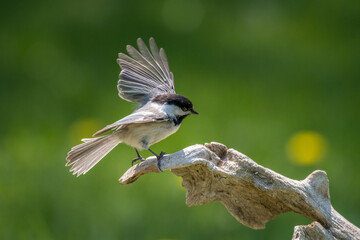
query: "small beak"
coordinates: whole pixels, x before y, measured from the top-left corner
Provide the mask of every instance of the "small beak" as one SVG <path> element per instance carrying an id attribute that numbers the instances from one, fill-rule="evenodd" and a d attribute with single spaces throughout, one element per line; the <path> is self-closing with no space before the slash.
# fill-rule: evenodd
<path id="1" fill-rule="evenodd" d="M 200 114 L 193 109 L 190 110 L 191 114 L 199 115 L 197 114 Z"/>

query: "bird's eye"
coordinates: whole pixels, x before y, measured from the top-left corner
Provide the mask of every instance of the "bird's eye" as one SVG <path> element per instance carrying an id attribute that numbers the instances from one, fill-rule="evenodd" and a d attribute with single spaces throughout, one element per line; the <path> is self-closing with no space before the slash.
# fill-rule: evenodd
<path id="1" fill-rule="evenodd" d="M 182 109 L 182 111 L 186 112 L 187 110 L 187 108 L 185 107 L 180 108 Z"/>

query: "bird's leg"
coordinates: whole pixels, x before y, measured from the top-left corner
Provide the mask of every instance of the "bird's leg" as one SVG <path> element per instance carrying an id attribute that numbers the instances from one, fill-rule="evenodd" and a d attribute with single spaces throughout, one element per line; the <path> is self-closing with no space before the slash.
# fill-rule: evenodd
<path id="1" fill-rule="evenodd" d="M 165 152 L 161 152 L 159 155 L 154 152 L 149 148 L 148 149 L 149 151 L 156 156 L 159 161 L 166 153 Z"/>
<path id="2" fill-rule="evenodd" d="M 145 159 L 141 156 L 136 148 L 134 148 L 136 152 L 138 157 L 134 159 L 133 159 L 131 163 L 132 163 L 132 167 L 134 163 L 139 160 L 141 161 L 145 161 Z"/>
<path id="3" fill-rule="evenodd" d="M 166 153 L 164 152 L 162 152 L 158 155 L 149 148 L 148 149 L 151 153 L 155 155 L 158 161 L 158 167 L 160 171 L 162 171 L 160 167 L 160 161 Z"/>

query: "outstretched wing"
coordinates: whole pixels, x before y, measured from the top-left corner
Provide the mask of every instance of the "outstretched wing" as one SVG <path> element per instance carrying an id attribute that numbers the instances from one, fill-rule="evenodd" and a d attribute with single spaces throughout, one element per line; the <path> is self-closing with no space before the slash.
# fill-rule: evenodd
<path id="1" fill-rule="evenodd" d="M 108 131 L 116 129 L 123 125 L 132 124 L 146 123 L 153 122 L 158 122 L 165 121 L 169 120 L 169 118 L 165 112 L 159 111 L 153 111 L 157 109 L 153 109 L 152 111 L 143 110 L 139 111 L 136 111 L 129 115 L 109 125 L 95 133 L 93 136 L 97 136 L 102 134 Z"/>
<path id="2" fill-rule="evenodd" d="M 175 93 L 174 84 L 174 78 L 172 73 L 170 70 L 165 52 L 162 48 L 159 50 L 154 39 L 150 38 L 149 42 L 151 53 L 141 38 L 137 38 L 137 43 L 139 50 L 138 52 L 134 47 L 127 45 L 127 51 L 131 57 L 119 52 L 118 63 L 122 69 L 118 83 L 119 96 L 125 100 L 132 102 L 144 103 L 149 99 L 159 94 Z"/>

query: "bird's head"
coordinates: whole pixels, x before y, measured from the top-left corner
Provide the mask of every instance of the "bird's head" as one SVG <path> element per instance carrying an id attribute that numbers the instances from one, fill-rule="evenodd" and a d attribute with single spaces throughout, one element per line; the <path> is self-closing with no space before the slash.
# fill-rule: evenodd
<path id="1" fill-rule="evenodd" d="M 191 114 L 199 114 L 193 109 L 193 105 L 191 101 L 185 97 L 181 95 L 175 94 L 161 94 L 163 95 L 159 95 L 152 99 L 152 103 L 153 102 L 160 104 L 166 105 L 165 112 L 166 110 L 169 115 L 172 115 L 180 117 L 184 117 Z"/>

